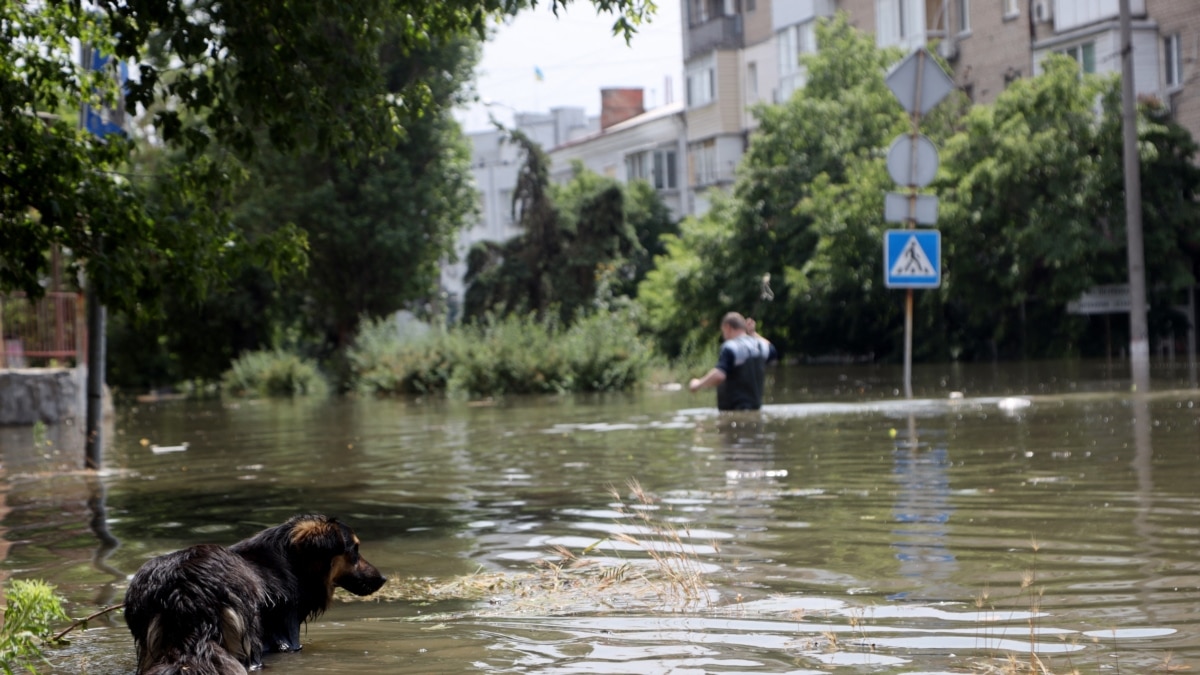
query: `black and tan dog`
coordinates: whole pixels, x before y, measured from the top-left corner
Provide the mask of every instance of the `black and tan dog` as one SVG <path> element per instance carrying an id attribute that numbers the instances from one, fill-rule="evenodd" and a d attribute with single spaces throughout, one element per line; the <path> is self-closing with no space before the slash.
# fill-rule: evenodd
<path id="1" fill-rule="evenodd" d="M 347 525 L 322 515 L 300 515 L 231 546 L 200 545 L 149 560 L 134 575 L 125 597 L 125 618 L 137 645 L 139 675 L 240 675 L 260 665 L 263 652 L 300 650 L 300 625 L 328 609 L 336 586 L 363 597 L 378 590 L 387 579 L 359 554 L 359 540 Z"/>

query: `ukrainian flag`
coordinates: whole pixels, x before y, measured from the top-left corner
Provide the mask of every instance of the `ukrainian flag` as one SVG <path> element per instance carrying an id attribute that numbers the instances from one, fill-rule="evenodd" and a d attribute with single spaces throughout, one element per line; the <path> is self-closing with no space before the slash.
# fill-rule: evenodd
<path id="1" fill-rule="evenodd" d="M 534 73 L 536 81 L 540 82 L 544 81 L 544 74 L 540 67 L 534 66 Z"/>

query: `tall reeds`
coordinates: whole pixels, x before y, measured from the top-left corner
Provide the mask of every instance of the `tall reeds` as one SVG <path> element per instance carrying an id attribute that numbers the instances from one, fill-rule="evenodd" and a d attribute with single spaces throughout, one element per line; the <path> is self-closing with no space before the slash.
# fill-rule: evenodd
<path id="1" fill-rule="evenodd" d="M 691 538 L 686 529 L 681 530 L 667 518 L 660 517 L 660 507 L 635 479 L 630 479 L 627 484 L 633 503 L 626 503 L 616 488 L 610 488 L 610 493 L 615 501 L 615 510 L 629 515 L 642 526 L 647 535 L 639 539 L 625 532 L 617 532 L 612 538 L 639 548 L 654 562 L 657 574 L 659 593 L 662 600 L 681 609 L 706 600 L 708 586 L 703 573 L 703 568 L 693 546 L 686 542 Z"/>

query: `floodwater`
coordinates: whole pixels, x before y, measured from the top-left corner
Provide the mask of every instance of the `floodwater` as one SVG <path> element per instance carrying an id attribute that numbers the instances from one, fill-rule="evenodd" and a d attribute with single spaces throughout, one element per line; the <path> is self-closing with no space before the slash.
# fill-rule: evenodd
<path id="1" fill-rule="evenodd" d="M 118 407 L 100 476 L 77 470 L 80 448 L 72 429 L 0 429 L 0 577 L 52 581 L 76 618 L 120 601 L 128 578 L 146 558 L 197 542 L 230 543 L 302 511 L 337 515 L 357 529 L 365 556 L 392 579 L 378 600 L 338 602 L 307 626 L 302 653 L 268 656 L 268 671 L 284 673 L 961 673 L 965 672 L 1142 673 L 1200 669 L 1200 392 L 1174 371 L 1156 371 L 1153 394 L 1131 396 L 1126 368 L 1099 363 L 917 366 L 914 401 L 898 401 L 899 369 L 830 366 L 775 369 L 762 413 L 717 415 L 711 392 L 653 391 L 627 395 L 515 398 L 494 402 L 329 399 L 320 401 L 176 402 Z M 51 650 L 42 673 L 133 673 L 133 644 L 118 611 L 69 634 L 70 645 Z M 416 598 L 400 591 L 411 579 L 484 588 L 473 597 Z M 575 573 L 563 549 L 602 571 Z M 692 585 L 676 586 L 662 575 L 669 570 Z"/>

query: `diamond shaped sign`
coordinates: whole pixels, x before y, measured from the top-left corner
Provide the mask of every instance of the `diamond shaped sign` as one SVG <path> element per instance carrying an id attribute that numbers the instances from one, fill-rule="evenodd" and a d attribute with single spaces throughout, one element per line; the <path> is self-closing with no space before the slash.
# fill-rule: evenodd
<path id="1" fill-rule="evenodd" d="M 886 84 L 909 114 L 918 113 L 923 116 L 927 113 L 954 89 L 953 81 L 923 46 L 912 52 L 893 68 L 886 78 Z"/>

